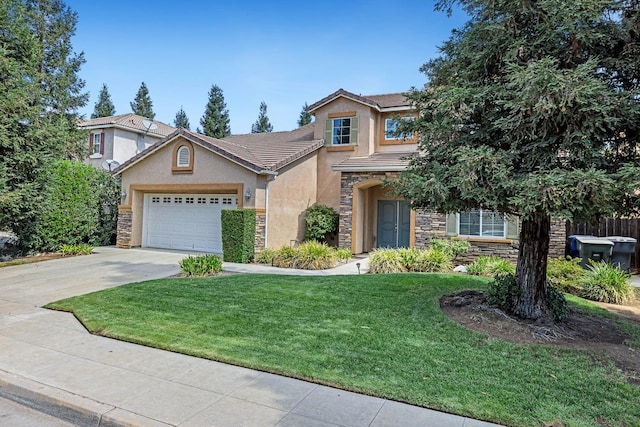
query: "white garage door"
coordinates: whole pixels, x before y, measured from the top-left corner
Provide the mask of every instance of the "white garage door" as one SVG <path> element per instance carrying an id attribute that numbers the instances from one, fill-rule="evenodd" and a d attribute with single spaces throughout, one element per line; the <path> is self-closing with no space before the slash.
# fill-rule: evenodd
<path id="1" fill-rule="evenodd" d="M 214 253 L 222 253 L 221 226 L 221 209 L 237 209 L 237 197 L 234 193 L 230 195 L 214 194 L 146 194 L 144 199 L 143 238 L 142 246 L 147 247 L 186 250 Z"/>

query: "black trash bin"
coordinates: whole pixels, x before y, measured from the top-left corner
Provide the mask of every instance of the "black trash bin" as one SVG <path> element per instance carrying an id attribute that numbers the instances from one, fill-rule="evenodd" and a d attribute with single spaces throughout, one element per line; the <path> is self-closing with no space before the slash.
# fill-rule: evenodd
<path id="1" fill-rule="evenodd" d="M 593 260 L 597 262 L 604 261 L 609 263 L 610 260 L 614 243 L 611 241 L 603 238 L 599 238 L 591 236 L 577 236 L 576 238 L 579 255 L 581 259 L 580 265 L 585 269 L 589 264 L 589 260 Z"/>
<path id="2" fill-rule="evenodd" d="M 580 252 L 578 247 L 578 243 L 577 239 L 580 238 L 584 238 L 595 239 L 598 237 L 591 235 L 571 235 L 568 237 L 569 245 L 569 255 L 573 258 L 579 258 L 580 256 Z"/>
<path id="3" fill-rule="evenodd" d="M 629 272 L 631 268 L 631 256 L 635 253 L 636 239 L 630 237 L 616 236 L 607 236 L 606 239 L 614 243 L 611 258 L 611 263 L 618 266 L 623 271 Z"/>

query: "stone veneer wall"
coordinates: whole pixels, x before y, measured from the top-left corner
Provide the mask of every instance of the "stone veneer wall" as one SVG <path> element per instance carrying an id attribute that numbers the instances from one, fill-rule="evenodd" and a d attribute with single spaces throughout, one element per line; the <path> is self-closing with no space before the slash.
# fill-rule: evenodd
<path id="1" fill-rule="evenodd" d="M 119 207 L 118 213 L 117 228 L 116 247 L 129 249 L 131 246 L 132 218 L 132 212 L 131 208 L 127 207 Z"/>

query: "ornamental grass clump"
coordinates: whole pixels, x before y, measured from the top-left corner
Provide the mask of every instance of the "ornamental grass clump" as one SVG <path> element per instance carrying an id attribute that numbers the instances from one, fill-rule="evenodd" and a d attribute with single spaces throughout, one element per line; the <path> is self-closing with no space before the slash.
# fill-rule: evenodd
<path id="1" fill-rule="evenodd" d="M 629 281 L 629 274 L 610 264 L 603 261 L 599 263 L 590 260 L 581 283 L 581 290 L 580 295 L 584 298 L 596 301 L 615 304 L 623 304 L 630 301 L 634 298 L 634 291 Z"/>
<path id="2" fill-rule="evenodd" d="M 378 274 L 395 273 L 403 273 L 407 271 L 404 265 L 402 257 L 399 251 L 394 249 L 377 249 L 370 254 L 369 263 L 369 269 L 370 273 Z"/>
<path id="3" fill-rule="evenodd" d="M 256 262 L 263 264 L 271 264 L 274 266 L 284 268 L 293 268 L 309 270 L 318 270 L 332 268 L 337 264 L 340 259 L 347 259 L 351 257 L 351 252 L 347 250 L 338 250 L 326 244 L 312 240 L 304 242 L 297 246 L 284 246 L 278 249 L 265 249 L 256 257 Z"/>
<path id="4" fill-rule="evenodd" d="M 508 261 L 495 256 L 479 256 L 474 262 L 467 267 L 468 274 L 482 276 L 492 277 L 498 274 L 515 274 L 515 265 Z"/>
<path id="5" fill-rule="evenodd" d="M 191 277 L 201 277 L 208 276 L 220 273 L 222 270 L 222 259 L 216 255 L 200 255 L 196 256 L 187 256 L 180 261 L 180 267 L 184 276 Z"/>
<path id="6" fill-rule="evenodd" d="M 65 244 L 59 247 L 59 251 L 63 257 L 72 256 L 83 255 L 87 255 L 91 254 L 94 248 L 92 245 L 86 244 L 79 244 L 71 245 Z"/>
<path id="7" fill-rule="evenodd" d="M 447 272 L 452 270 L 452 259 L 449 254 L 438 248 L 434 247 L 426 249 L 408 248 L 388 249 L 377 249 L 370 254 L 369 267 L 371 273 L 393 273 L 416 272 Z"/>

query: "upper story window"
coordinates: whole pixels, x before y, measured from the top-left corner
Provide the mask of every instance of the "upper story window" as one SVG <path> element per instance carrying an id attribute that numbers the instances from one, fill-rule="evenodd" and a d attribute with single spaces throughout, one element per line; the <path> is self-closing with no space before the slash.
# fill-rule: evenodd
<path id="1" fill-rule="evenodd" d="M 346 147 L 358 145 L 358 118 L 355 114 L 355 112 L 345 112 L 343 113 L 331 113 L 326 121 L 325 132 L 325 145 L 331 147 Z"/>
<path id="2" fill-rule="evenodd" d="M 100 132 L 101 133 L 91 133 L 89 141 L 90 149 L 90 155 L 100 155 L 104 154 L 104 133 Z"/>
<path id="3" fill-rule="evenodd" d="M 172 164 L 172 173 L 192 173 L 193 171 L 194 152 L 193 147 L 191 143 L 187 141 L 183 141 L 174 147 Z"/>
<path id="4" fill-rule="evenodd" d="M 479 209 L 481 210 L 471 210 L 467 212 L 462 212 L 458 214 L 458 235 L 463 236 L 490 237 L 495 237 L 502 238 L 506 237 L 507 231 L 507 221 L 504 214 L 497 212 Z"/>
<path id="5" fill-rule="evenodd" d="M 399 119 L 389 118 L 385 119 L 385 139 L 388 140 L 409 139 L 413 138 L 413 132 L 405 132 L 398 134 L 397 133 L 398 126 L 401 122 L 401 120 L 406 121 L 410 121 L 414 119 L 411 117 L 406 117 Z"/>

